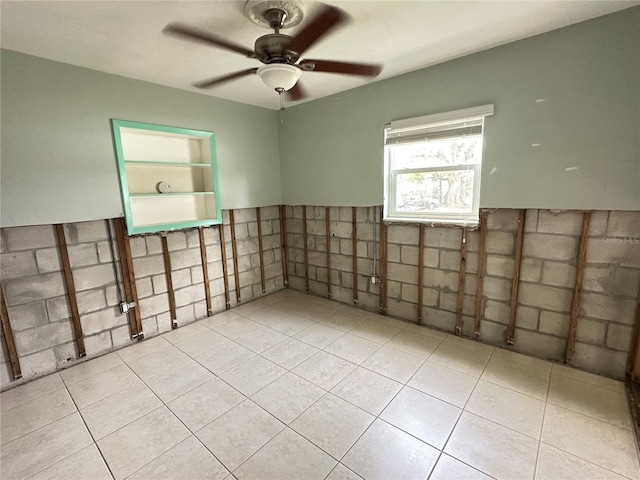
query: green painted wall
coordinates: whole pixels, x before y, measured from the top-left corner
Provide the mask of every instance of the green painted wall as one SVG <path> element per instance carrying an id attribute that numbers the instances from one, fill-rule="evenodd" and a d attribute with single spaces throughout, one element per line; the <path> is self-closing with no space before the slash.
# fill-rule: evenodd
<path id="1" fill-rule="evenodd" d="M 216 133 L 222 207 L 226 209 L 280 204 L 281 198 L 277 112 L 269 110 L 71 66 L 2 49 L 1 54 L 1 162 L 0 218 L 2 226 L 61 223 L 116 217 L 122 214 L 116 161 L 109 119 L 114 118 L 211 131 Z"/>
<path id="2" fill-rule="evenodd" d="M 487 120 L 481 198 L 481 207 L 577 209 L 640 209 L 640 6 L 617 13 L 465 57 L 288 109 L 280 126 L 280 145 L 283 200 L 285 204 L 360 205 L 382 204 L 383 126 L 390 121 L 491 103 L 495 105 L 495 115 Z"/>

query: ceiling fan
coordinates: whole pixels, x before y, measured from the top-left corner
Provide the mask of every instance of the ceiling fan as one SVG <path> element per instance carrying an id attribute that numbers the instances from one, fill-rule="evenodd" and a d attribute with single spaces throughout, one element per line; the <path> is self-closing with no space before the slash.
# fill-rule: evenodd
<path id="1" fill-rule="evenodd" d="M 304 14 L 301 2 L 293 0 L 247 1 L 244 12 L 254 23 L 274 29 L 275 33 L 265 35 L 258 37 L 252 50 L 204 30 L 181 23 L 171 23 L 164 28 L 163 32 L 170 35 L 216 47 L 259 60 L 264 65 L 193 83 L 196 88 L 210 88 L 226 82 L 250 75 L 257 74 L 267 86 L 275 90 L 281 97 L 286 91 L 290 99 L 297 100 L 304 98 L 308 95 L 298 81 L 303 72 L 321 72 L 371 77 L 375 77 L 381 72 L 381 65 L 301 58 L 304 52 L 329 33 L 348 21 L 348 15 L 336 7 L 322 4 L 314 16 L 295 36 L 283 35 L 279 30 L 294 26 L 301 22 Z"/>

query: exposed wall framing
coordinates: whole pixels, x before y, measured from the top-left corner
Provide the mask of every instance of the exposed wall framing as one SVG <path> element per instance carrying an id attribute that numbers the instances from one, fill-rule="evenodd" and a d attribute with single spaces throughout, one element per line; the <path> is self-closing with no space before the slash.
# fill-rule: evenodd
<path id="1" fill-rule="evenodd" d="M 463 307 L 465 292 L 466 266 L 467 260 L 467 234 L 466 229 L 463 228 L 461 237 L 460 258 L 460 268 L 458 282 L 457 307 L 456 308 L 456 320 L 455 335 L 462 335 L 463 319 Z"/>
<path id="2" fill-rule="evenodd" d="M 199 235 L 199 241 L 201 257 L 201 262 L 203 273 L 204 283 L 203 281 L 207 312 L 207 316 L 213 315 L 209 277 L 208 261 L 206 249 L 206 245 L 204 231 L 204 227 L 199 227 L 198 231 Z"/>
<path id="3" fill-rule="evenodd" d="M 241 302 L 240 275 L 239 277 L 238 261 L 237 242 L 236 237 L 235 220 L 234 209 L 229 210 L 230 226 L 232 249 L 233 260 L 234 270 L 234 275 L 236 296 L 236 300 L 238 303 Z"/>
<path id="4" fill-rule="evenodd" d="M 353 286 L 353 303 L 356 304 L 358 303 L 358 267 L 357 260 L 358 256 L 357 247 L 358 242 L 357 233 L 357 208 L 352 206 L 352 264 Z"/>
<path id="5" fill-rule="evenodd" d="M 381 281 L 380 282 L 380 304 L 379 309 L 381 314 L 386 315 L 387 311 L 387 255 L 388 228 L 383 219 L 383 207 L 380 205 L 380 214 L 379 218 L 380 224 L 380 260 L 379 269 Z"/>
<path id="6" fill-rule="evenodd" d="M 304 260 L 305 290 L 309 292 L 309 265 L 308 254 L 307 221 L 307 207 L 302 205 L 303 223 L 303 240 L 304 256 Z"/>
<path id="7" fill-rule="evenodd" d="M 279 210 L 280 241 L 281 249 L 282 266 L 283 282 L 284 286 L 288 286 L 289 281 L 288 268 L 288 257 L 287 234 L 287 228 L 286 205 L 280 205 Z"/>
<path id="8" fill-rule="evenodd" d="M 128 316 L 131 338 L 141 340 L 145 337 L 144 336 L 135 276 L 131 252 L 130 239 L 126 232 L 126 226 L 124 218 L 117 218 L 113 220 L 114 226 L 120 266 L 122 274 L 122 280 L 125 297 L 124 301 L 133 307 L 128 310 L 127 315 Z"/>
<path id="9" fill-rule="evenodd" d="M 167 294 L 169 302 L 171 325 L 172 329 L 176 329 L 178 327 L 177 320 L 177 313 L 174 288 L 173 285 L 171 261 L 168 245 L 167 237 L 165 233 L 163 233 L 159 236 L 161 237 L 164 266 L 167 289 Z"/>
<path id="10" fill-rule="evenodd" d="M 518 298 L 523 249 L 526 215 L 526 210 L 521 209 L 519 213 L 519 217 L 516 237 L 515 242 L 515 247 L 514 270 L 511 289 L 510 300 L 510 309 L 509 322 L 507 330 L 506 339 L 507 344 L 512 345 L 514 344 Z"/>
<path id="11" fill-rule="evenodd" d="M 263 247 L 262 226 L 261 218 L 260 207 L 256 207 L 257 229 L 258 235 L 259 253 L 260 273 L 262 293 L 266 293 L 265 278 L 264 253 Z"/>
<path id="12" fill-rule="evenodd" d="M 418 290 L 417 297 L 417 325 L 423 325 L 424 277 L 424 252 L 425 232 L 426 226 L 422 224 L 418 225 L 419 230 L 418 251 L 418 271 L 417 286 Z"/>
<path id="13" fill-rule="evenodd" d="M 483 295 L 483 290 L 485 270 L 486 252 L 487 216 L 486 210 L 482 210 L 480 213 L 479 238 L 478 249 L 478 259 L 477 274 L 476 295 L 474 317 L 474 337 L 480 336 L 482 315 L 484 302 Z"/>
<path id="14" fill-rule="evenodd" d="M 228 311 L 231 308 L 230 303 L 230 293 L 228 277 L 227 257 L 224 230 L 224 225 L 220 224 L 218 227 L 220 245 L 221 255 L 221 260 L 223 276 L 224 291 L 225 299 L 225 307 Z"/>
<path id="15" fill-rule="evenodd" d="M 326 255 L 327 277 L 327 294 L 328 298 L 332 298 L 332 280 L 331 257 L 331 224 L 330 207 L 325 207 L 325 215 L 326 237 Z"/>
<path id="16" fill-rule="evenodd" d="M 14 381 L 22 378 L 22 375 L 19 357 L 16 347 L 13 332 L 10 321 L 3 288 L 0 283 L 0 316 L 2 327 L 3 336 L 9 357 L 13 378 Z"/>

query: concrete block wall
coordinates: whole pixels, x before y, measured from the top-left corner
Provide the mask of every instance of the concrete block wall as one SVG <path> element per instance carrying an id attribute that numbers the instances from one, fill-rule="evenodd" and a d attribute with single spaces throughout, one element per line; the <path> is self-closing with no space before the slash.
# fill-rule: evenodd
<path id="1" fill-rule="evenodd" d="M 614 377 L 624 377 L 632 333 L 640 278 L 640 212 L 598 211 L 592 213 L 588 242 L 575 356 L 572 363 L 577 367 Z M 515 339 L 514 350 L 558 361 L 564 361 L 583 213 L 574 211 L 527 210 L 517 306 Z M 503 346 L 510 317 L 510 305 L 519 210 L 500 209 L 488 212 L 480 341 Z M 426 226 L 424 254 L 423 321 L 428 326 L 451 332 L 455 332 L 462 238 L 462 229 Z M 389 224 L 387 236 L 387 314 L 413 322 L 417 319 L 417 297 L 419 225 Z M 332 293 L 335 300 L 351 304 L 353 300 L 351 207 L 331 207 Z M 371 285 L 370 278 L 374 270 L 374 237 L 379 240 L 379 225 L 374 229 L 374 219 L 379 220 L 379 207 L 357 207 L 358 306 L 373 311 L 379 310 L 379 285 Z M 307 235 L 310 293 L 327 296 L 326 239 L 325 208 L 309 206 L 307 210 Z M 287 207 L 287 222 L 289 253 L 289 279 L 291 287 L 300 290 L 305 289 L 302 206 Z M 463 335 L 473 337 L 478 269 L 479 231 L 466 231 L 467 255 L 463 308 Z M 379 257 L 380 247 L 378 242 L 375 258 Z"/>
<path id="2" fill-rule="evenodd" d="M 14 335 L 24 380 L 35 378 L 79 362 L 58 248 L 53 225 L 5 228 L 0 230 L 2 245 L 0 268 L 9 317 Z M 127 317 L 120 313 L 119 305 L 121 301 L 116 274 L 119 264 L 114 260 L 109 235 L 108 220 L 64 224 L 87 356 L 94 357 L 122 347 L 132 342 Z M 130 242 L 144 335 L 148 338 L 172 329 L 161 241 L 159 233 L 130 237 Z M 207 313 L 198 229 L 190 229 L 167 234 L 179 326 L 205 317 Z M 242 303 L 262 296 L 256 212 L 255 208 L 234 211 Z M 278 206 L 261 208 L 263 251 L 265 267 L 265 295 L 283 288 Z M 213 314 L 225 310 L 224 283 L 218 226 L 204 228 Z M 231 306 L 236 306 L 234 271 L 228 211 L 223 211 Z M 0 385 L 3 389 L 16 384 L 12 378 L 6 345 L 2 337 Z"/>

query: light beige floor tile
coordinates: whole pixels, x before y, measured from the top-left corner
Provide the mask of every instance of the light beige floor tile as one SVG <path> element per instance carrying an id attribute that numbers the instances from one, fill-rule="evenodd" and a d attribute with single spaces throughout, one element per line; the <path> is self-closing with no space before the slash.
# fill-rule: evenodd
<path id="1" fill-rule="evenodd" d="M 326 478 L 325 480 L 361 480 L 361 477 L 340 463 L 336 466 Z"/>
<path id="2" fill-rule="evenodd" d="M 555 447 L 627 477 L 637 479 L 640 471 L 633 435 L 630 431 L 573 411 L 547 403 L 541 441 Z"/>
<path id="3" fill-rule="evenodd" d="M 447 334 L 444 340 L 445 343 L 449 343 L 473 350 L 483 354 L 490 355 L 494 352 L 495 348 L 492 346 L 484 344 L 472 339 L 455 335 Z"/>
<path id="4" fill-rule="evenodd" d="M 146 384 L 165 404 L 203 384 L 214 378 L 214 375 L 208 370 L 195 361 L 191 360 L 189 362 L 175 366 L 168 366 L 162 373 L 152 376 L 145 380 Z"/>
<path id="5" fill-rule="evenodd" d="M 206 333 L 210 330 L 199 322 L 194 322 L 185 326 L 181 326 L 162 335 L 165 339 L 174 345 L 179 346 L 178 344 L 183 342 L 191 337 L 201 335 Z"/>
<path id="6" fill-rule="evenodd" d="M 625 385 L 623 382 L 587 372 L 582 371 L 571 367 L 557 364 L 553 364 L 552 375 L 566 377 L 618 392 L 625 392 Z"/>
<path id="7" fill-rule="evenodd" d="M 62 388 L 15 407 L 8 410 L 3 410 L 0 416 L 0 437 L 3 445 L 66 416 L 76 411 L 76 408 L 66 389 Z"/>
<path id="8" fill-rule="evenodd" d="M 482 372 L 489 359 L 490 355 L 476 350 L 465 348 L 450 342 L 443 342 L 433 353 L 429 358 L 430 361 L 478 378 Z"/>
<path id="9" fill-rule="evenodd" d="M 545 407 L 545 402 L 537 399 L 514 391 L 501 386 L 485 382 L 480 380 L 474 390 L 466 406 L 465 410 L 504 426 L 539 440 L 540 437 Z"/>
<path id="10" fill-rule="evenodd" d="M 92 444 L 75 453 L 57 462 L 34 475 L 28 480 L 90 479 L 93 480 L 113 480 L 109 470 L 95 444 Z"/>
<path id="11" fill-rule="evenodd" d="M 403 333 L 407 333 L 430 337 L 436 340 L 444 340 L 448 334 L 434 329 L 427 326 L 422 326 L 410 323 L 407 323 L 403 330 Z"/>
<path id="12" fill-rule="evenodd" d="M 102 372 L 72 384 L 68 386 L 68 390 L 77 406 L 80 409 L 127 388 L 132 385 L 141 381 L 133 371 L 125 364 L 121 364 L 116 367 Z"/>
<path id="13" fill-rule="evenodd" d="M 432 362 L 427 360 L 409 381 L 407 385 L 452 404 L 458 407 L 463 408 L 470 396 L 477 382 L 477 378 Z"/>
<path id="14" fill-rule="evenodd" d="M 495 353 L 489 360 L 484 371 L 481 376 L 481 379 L 495 384 L 503 386 L 538 399 L 546 401 L 551 369 L 551 364 L 529 364 L 514 361 L 509 357 L 496 356 Z"/>
<path id="15" fill-rule="evenodd" d="M 537 368 L 550 372 L 553 365 L 550 361 L 540 359 L 518 352 L 508 350 L 504 348 L 495 348 L 492 354 L 492 358 L 499 358 L 507 360 L 513 363 L 518 363 L 528 367 Z"/>
<path id="16" fill-rule="evenodd" d="M 549 389 L 548 402 L 601 420 L 626 429 L 632 428 L 626 394 L 568 378 L 560 376 L 553 376 L 551 380 Z"/>
<path id="17" fill-rule="evenodd" d="M 285 369 L 257 355 L 220 375 L 221 379 L 246 396 L 252 395 L 285 373 Z"/>
<path id="18" fill-rule="evenodd" d="M 461 413 L 460 409 L 428 395 L 408 387 L 404 387 L 400 393 L 395 397 L 380 416 L 380 418 L 438 449 L 442 449 L 455 425 Z"/>
<path id="19" fill-rule="evenodd" d="M 585 479 L 594 480 L 626 480 L 626 478 L 611 471 L 602 468 L 594 464 L 575 456 L 557 449 L 544 443 L 541 443 L 539 452 L 535 478 L 538 480 L 581 480 Z"/>
<path id="20" fill-rule="evenodd" d="M 287 339 L 272 347 L 260 354 L 264 357 L 286 369 L 292 369 L 319 351 L 318 349 L 308 344 L 292 338 Z"/>
<path id="21" fill-rule="evenodd" d="M 321 323 L 316 323 L 295 334 L 294 337 L 308 344 L 320 349 L 325 347 L 345 334 L 345 332 L 328 326 Z"/>
<path id="22" fill-rule="evenodd" d="M 402 330 L 408 325 L 412 325 L 409 322 L 402 320 L 379 314 L 372 312 L 366 312 L 365 318 L 385 325 L 398 328 Z"/>
<path id="23" fill-rule="evenodd" d="M 336 461 L 317 447 L 296 433 L 287 428 L 281 432 L 233 473 L 240 480 L 276 479 L 283 480 L 296 480 L 300 479 L 311 480 L 323 480 L 336 464 Z"/>
<path id="24" fill-rule="evenodd" d="M 342 463 L 366 480 L 393 480 L 427 478 L 437 460 L 439 451 L 391 425 L 377 419 L 355 444 L 343 459 Z"/>
<path id="25" fill-rule="evenodd" d="M 386 346 L 383 346 L 362 363 L 362 366 L 377 373 L 401 383 L 406 383 L 411 377 L 420 367 L 424 361 L 423 359 Z"/>
<path id="26" fill-rule="evenodd" d="M 214 314 L 214 315 L 203 319 L 198 322 L 200 323 L 208 328 L 215 330 L 215 326 L 225 323 L 243 318 L 242 316 L 232 310 L 227 310 L 222 312 Z"/>
<path id="27" fill-rule="evenodd" d="M 288 338 L 287 336 L 273 329 L 260 325 L 251 332 L 242 336 L 235 338 L 235 342 L 240 344 L 256 353 L 260 353 Z"/>
<path id="28" fill-rule="evenodd" d="M 130 368 L 141 378 L 145 380 L 154 375 L 161 373 L 166 370 L 167 366 L 173 366 L 182 365 L 193 361 L 191 358 L 177 348 L 172 345 L 155 351 L 143 356 L 127 362 Z"/>
<path id="29" fill-rule="evenodd" d="M 286 302 L 277 304 L 276 306 L 313 321 L 319 321 L 323 320 L 337 311 L 333 302 L 318 302 L 320 299 L 316 298 L 305 299 L 305 302 Z"/>
<path id="30" fill-rule="evenodd" d="M 261 326 L 259 323 L 244 317 L 240 317 L 234 320 L 214 325 L 210 328 L 217 332 L 232 340 L 241 336 L 251 333 Z"/>
<path id="31" fill-rule="evenodd" d="M 0 410 L 7 410 L 45 395 L 59 389 L 64 388 L 64 384 L 59 373 L 54 373 L 3 392 L 0 395 Z"/>
<path id="32" fill-rule="evenodd" d="M 250 350 L 234 342 L 228 342 L 194 358 L 213 373 L 219 375 L 249 359 L 257 355 Z"/>
<path id="33" fill-rule="evenodd" d="M 140 418 L 161 406 L 162 402 L 142 383 L 138 383 L 116 394 L 106 398 L 81 410 L 81 414 L 93 436 L 97 440 L 109 435 L 122 427 Z"/>
<path id="34" fill-rule="evenodd" d="M 490 480 L 492 478 L 466 464 L 446 454 L 442 454 L 439 459 L 429 479 L 430 480 Z"/>
<path id="35" fill-rule="evenodd" d="M 117 351 L 117 355 L 125 362 L 129 362 L 137 358 L 139 358 L 154 352 L 171 346 L 173 345 L 161 336 L 157 336 L 151 338 L 145 339 L 127 347 Z"/>
<path id="36" fill-rule="evenodd" d="M 538 446 L 538 441 L 490 421 L 464 411 L 445 448 L 444 452 L 477 469 L 497 479 L 533 479 Z"/>
<path id="37" fill-rule="evenodd" d="M 196 335 L 181 339 L 174 340 L 173 344 L 182 351 L 191 357 L 195 357 L 213 349 L 218 346 L 230 341 L 228 338 L 203 326 L 204 331 Z"/>
<path id="38" fill-rule="evenodd" d="M 109 354 L 90 360 L 61 371 L 60 374 L 66 385 L 69 385 L 115 367 L 123 363 L 121 359 L 116 353 L 109 353 Z"/>
<path id="39" fill-rule="evenodd" d="M 248 399 L 212 422 L 195 434 L 204 444 L 222 463 L 228 470 L 233 471 L 282 430 L 286 426 Z"/>
<path id="40" fill-rule="evenodd" d="M 298 376 L 291 373 L 287 373 L 256 393 L 251 398 L 252 400 L 284 423 L 288 424 L 315 402 L 325 393 L 325 391 Z"/>
<path id="41" fill-rule="evenodd" d="M 384 324 L 372 320 L 368 320 L 358 326 L 350 332 L 352 334 L 380 344 L 384 344 L 390 339 L 402 330 L 401 328 Z"/>
<path id="42" fill-rule="evenodd" d="M 352 371 L 356 368 L 356 365 L 326 352 L 320 351 L 293 369 L 292 372 L 298 375 L 316 385 L 326 390 L 331 389 Z"/>
<path id="43" fill-rule="evenodd" d="M 402 384 L 367 369 L 358 367 L 346 377 L 337 385 L 330 392 L 374 415 L 378 415 L 401 389 Z"/>
<path id="44" fill-rule="evenodd" d="M 271 306 L 289 298 L 295 298 L 298 293 L 292 290 L 283 290 L 260 298 L 261 303 L 266 304 L 264 305 Z"/>
<path id="45" fill-rule="evenodd" d="M 441 342 L 428 336 L 418 335 L 401 331 L 384 345 L 404 352 L 416 357 L 424 359 L 428 358 Z"/>
<path id="46" fill-rule="evenodd" d="M 78 413 L 73 413 L 67 416 L 4 445 L 0 451 L 0 463 L 2 467 L 2 479 L 20 480 L 24 479 L 92 444 L 92 439 L 81 418 Z"/>
<path id="47" fill-rule="evenodd" d="M 318 320 L 322 323 L 333 328 L 347 332 L 352 330 L 366 321 L 367 318 L 344 311 L 337 311 L 324 318 Z"/>
<path id="48" fill-rule="evenodd" d="M 259 300 L 254 300 L 256 301 L 251 301 L 247 303 L 243 303 L 233 308 L 234 312 L 242 316 L 247 316 L 248 314 L 267 307 L 267 305 L 263 303 Z"/>
<path id="49" fill-rule="evenodd" d="M 96 442 L 116 480 L 123 479 L 151 461 L 164 453 L 189 436 L 189 432 L 184 426 L 167 408 L 163 406 L 102 439 Z"/>
<path id="50" fill-rule="evenodd" d="M 346 334 L 338 339 L 328 346 L 324 348 L 325 351 L 356 364 L 360 364 L 380 348 L 379 344 L 351 334 Z"/>
<path id="51" fill-rule="evenodd" d="M 147 464 L 127 478 L 131 480 L 147 480 L 151 479 L 158 480 L 189 479 L 223 480 L 229 473 L 213 455 L 193 436 L 190 436 Z"/>
<path id="52" fill-rule="evenodd" d="M 308 319 L 296 315 L 290 312 L 278 308 L 268 307 L 248 314 L 247 317 L 255 321 L 286 334 L 288 335 L 292 335 L 313 324 L 314 322 Z"/>
<path id="53" fill-rule="evenodd" d="M 361 409 L 331 394 L 326 394 L 301 415 L 291 423 L 290 427 L 338 460 L 345 454 L 373 421 L 375 417 Z"/>
<path id="54" fill-rule="evenodd" d="M 221 380 L 215 378 L 209 381 L 172 401 L 167 405 L 178 418 L 193 432 L 195 432 L 245 400 L 244 396 Z"/>

